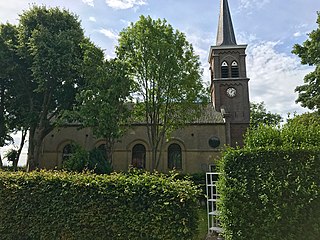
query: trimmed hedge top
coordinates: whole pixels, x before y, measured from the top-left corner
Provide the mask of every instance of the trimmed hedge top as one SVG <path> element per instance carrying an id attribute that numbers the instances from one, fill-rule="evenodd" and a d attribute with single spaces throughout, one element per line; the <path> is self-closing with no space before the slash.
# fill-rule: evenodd
<path id="1" fill-rule="evenodd" d="M 113 239 L 149 239 L 191 239 L 196 234 L 197 224 L 197 199 L 199 191 L 190 181 L 182 180 L 176 180 L 174 176 L 168 177 L 161 174 L 155 174 L 134 171 L 128 174 L 117 173 L 110 175 L 74 174 L 63 172 L 43 172 L 22 173 L 0 172 L 0 233 L 1 239 Z"/>
<path id="2" fill-rule="evenodd" d="M 249 239 L 270 240 L 274 239 L 291 240 L 299 239 L 312 240 L 316 240 L 320 239 L 320 149 L 315 147 L 306 149 L 292 148 L 271 148 L 228 150 L 225 155 L 221 163 L 221 169 L 223 173 L 219 180 L 221 196 L 221 219 L 225 234 L 226 239 L 239 240 Z"/>

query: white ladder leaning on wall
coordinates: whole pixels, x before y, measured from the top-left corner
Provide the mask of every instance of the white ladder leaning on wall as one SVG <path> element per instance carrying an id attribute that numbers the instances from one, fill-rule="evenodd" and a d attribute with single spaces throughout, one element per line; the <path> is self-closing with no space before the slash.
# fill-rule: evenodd
<path id="1" fill-rule="evenodd" d="M 217 185 L 218 178 L 220 173 L 216 172 L 215 168 L 214 167 L 210 167 L 211 171 L 206 173 L 206 186 L 207 204 L 208 226 L 208 234 L 212 234 L 215 233 L 217 234 L 222 233 L 223 229 L 221 227 L 219 219 L 219 213 L 217 204 L 220 198 Z"/>

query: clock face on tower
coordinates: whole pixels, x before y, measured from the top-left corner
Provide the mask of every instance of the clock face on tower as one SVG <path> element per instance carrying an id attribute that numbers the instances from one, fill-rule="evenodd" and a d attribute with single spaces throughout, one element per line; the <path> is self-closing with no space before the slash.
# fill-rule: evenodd
<path id="1" fill-rule="evenodd" d="M 230 87 L 226 89 L 226 93 L 228 97 L 232 98 L 235 97 L 237 92 L 235 88 L 231 87 Z"/>

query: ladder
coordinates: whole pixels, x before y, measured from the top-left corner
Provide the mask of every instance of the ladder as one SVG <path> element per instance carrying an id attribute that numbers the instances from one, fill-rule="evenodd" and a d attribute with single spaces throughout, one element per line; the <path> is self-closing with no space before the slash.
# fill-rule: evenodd
<path id="1" fill-rule="evenodd" d="M 220 173 L 216 172 L 207 172 L 206 175 L 206 184 L 207 204 L 208 225 L 208 234 L 216 233 L 218 234 L 223 232 L 223 230 L 221 227 L 219 219 L 219 213 L 217 203 L 219 201 L 220 197 L 218 190 L 217 184 L 218 178 Z"/>

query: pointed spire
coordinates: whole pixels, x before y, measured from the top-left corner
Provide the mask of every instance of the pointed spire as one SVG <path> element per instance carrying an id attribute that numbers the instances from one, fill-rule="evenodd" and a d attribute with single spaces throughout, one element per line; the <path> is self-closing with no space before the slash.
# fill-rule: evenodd
<path id="1" fill-rule="evenodd" d="M 231 15 L 229 10 L 228 1 L 226 0 L 221 0 L 220 12 L 218 28 L 216 44 L 217 46 L 226 45 L 237 45 L 235 36 L 232 23 Z"/>

